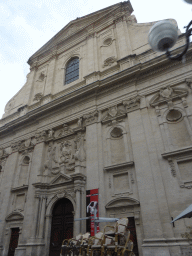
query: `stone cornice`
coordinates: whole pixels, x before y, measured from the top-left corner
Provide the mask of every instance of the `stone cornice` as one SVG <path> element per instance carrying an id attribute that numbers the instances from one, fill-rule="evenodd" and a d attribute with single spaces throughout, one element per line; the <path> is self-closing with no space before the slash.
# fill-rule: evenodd
<path id="1" fill-rule="evenodd" d="M 161 72 L 170 68 L 183 65 L 179 62 L 172 62 L 168 60 L 165 55 L 161 55 L 157 57 L 144 63 L 140 63 L 133 66 L 127 69 L 110 76 L 102 80 L 98 80 L 94 82 L 87 85 L 82 86 L 77 90 L 72 91 L 69 93 L 58 98 L 54 99 L 50 102 L 28 112 L 24 115 L 13 120 L 5 124 L 4 126 L 0 127 L 0 134 L 7 132 L 12 132 L 14 127 L 15 128 L 26 123 L 28 124 L 35 121 L 37 122 L 38 117 L 41 117 L 46 114 L 57 109 L 67 105 L 80 99 L 83 97 L 89 97 L 94 94 L 100 95 L 100 94 L 108 91 L 112 91 L 120 87 L 130 84 L 134 81 L 139 81 L 145 77 L 149 77 L 155 73 Z M 192 47 L 190 47 L 187 56 L 186 61 L 191 61 L 192 57 Z M 146 88 L 146 89 L 142 89 L 142 95 L 145 94 L 144 90 L 149 94 L 155 90 L 151 89 L 150 90 Z M 9 121 L 9 116 L 7 118 Z M 0 123 L 4 120 L 2 119 Z"/>
<path id="2" fill-rule="evenodd" d="M 192 147 L 184 147 L 186 148 L 182 148 L 168 152 L 163 153 L 161 154 L 163 158 L 167 159 L 171 157 L 175 157 L 180 156 L 184 154 L 186 155 L 187 154 L 191 154 L 192 152 Z"/>

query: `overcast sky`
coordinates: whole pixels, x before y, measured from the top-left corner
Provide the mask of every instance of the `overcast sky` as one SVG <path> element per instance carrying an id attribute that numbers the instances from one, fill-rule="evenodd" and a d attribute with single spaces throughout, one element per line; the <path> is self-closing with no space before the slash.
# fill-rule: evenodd
<path id="1" fill-rule="evenodd" d="M 0 84 L 0 119 L 3 114 L 5 105 L 18 91 L 22 87 L 26 81 L 26 76 L 29 72 L 29 68 L 27 61 L 31 55 L 35 52 L 60 30 L 69 22 L 77 18 L 91 13 L 117 3 L 120 2 L 115 0 L 53 0 L 0 0 Z M 150 22 L 168 18 L 173 18 L 177 20 L 179 28 L 184 32 L 183 27 L 187 25 L 192 18 L 192 5 L 187 4 L 182 0 L 130 0 L 134 10 L 134 15 L 136 16 L 138 23 Z"/>

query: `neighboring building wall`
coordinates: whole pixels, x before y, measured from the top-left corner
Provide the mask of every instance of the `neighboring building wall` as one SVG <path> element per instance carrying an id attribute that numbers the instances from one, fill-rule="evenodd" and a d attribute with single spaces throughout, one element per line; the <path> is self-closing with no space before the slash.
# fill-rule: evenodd
<path id="1" fill-rule="evenodd" d="M 70 199 L 74 209 L 73 213 L 75 218 L 86 217 L 86 190 L 99 188 L 99 216 L 118 217 L 135 217 L 137 239 L 140 255 L 169 255 L 173 256 L 180 255 L 189 245 L 188 241 L 180 236 L 190 224 L 192 220 L 179 220 L 173 228 L 171 218 L 176 216 L 191 203 L 192 178 L 190 173 L 192 158 L 192 96 L 191 92 L 192 76 L 191 47 L 184 64 L 167 61 L 164 55 L 152 52 L 147 42 L 147 34 L 152 24 L 137 24 L 129 2 L 124 2 L 71 22 L 55 37 L 30 58 L 31 71 L 28 75 L 26 84 L 6 105 L 4 118 L 0 120 L 0 219 L 0 255 L 5 256 L 8 252 L 12 228 L 20 228 L 19 241 L 15 255 L 49 255 L 52 213 L 55 203 L 62 198 Z M 66 65 L 72 57 L 79 57 L 79 79 L 64 86 Z M 74 222 L 73 235 L 86 231 L 85 222 Z M 182 34 L 175 49 L 183 43 Z M 79 28 L 84 28 L 79 35 Z M 89 24 L 85 29 L 85 24 Z"/>

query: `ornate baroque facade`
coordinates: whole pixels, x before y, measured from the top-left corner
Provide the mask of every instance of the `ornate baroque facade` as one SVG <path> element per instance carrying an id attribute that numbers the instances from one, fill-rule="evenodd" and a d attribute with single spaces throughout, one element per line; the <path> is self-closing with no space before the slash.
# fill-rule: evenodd
<path id="1" fill-rule="evenodd" d="M 15 256 L 48 256 L 54 243 L 51 237 L 53 231 L 52 222 L 54 206 L 62 199 L 71 204 L 71 216 L 77 218 L 86 216 L 86 190 L 99 188 L 99 215 L 105 217 L 133 217 L 135 222 L 139 256 L 174 256 L 185 255 L 190 247 L 189 242 L 180 236 L 190 224 L 190 220 L 181 220 L 172 225 L 170 221 L 191 203 L 192 173 L 192 48 L 189 49 L 185 63 L 171 62 L 163 55 L 152 51 L 147 41 L 148 32 L 153 23 L 138 24 L 135 17 L 131 14 L 133 10 L 130 2 L 126 1 L 72 21 L 29 59 L 30 71 L 25 85 L 6 105 L 4 115 L 0 122 L 0 255 L 5 256 L 9 254 L 11 235 L 18 230 L 19 236 L 18 245 L 15 251 Z M 85 221 L 73 223 L 73 235 L 86 231 Z M 174 52 L 177 52 L 185 41 L 181 33 Z M 76 64 L 76 75 L 74 79 L 69 76 Z M 76 59 L 73 63 L 68 66 L 69 61 Z"/>

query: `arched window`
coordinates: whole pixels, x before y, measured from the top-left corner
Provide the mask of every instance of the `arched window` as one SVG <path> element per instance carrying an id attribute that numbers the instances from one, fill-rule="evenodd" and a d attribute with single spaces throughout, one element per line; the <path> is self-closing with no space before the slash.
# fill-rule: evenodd
<path id="1" fill-rule="evenodd" d="M 77 57 L 72 59 L 67 63 L 66 69 L 65 80 L 65 84 L 68 84 L 78 79 L 79 79 L 79 58 Z"/>

